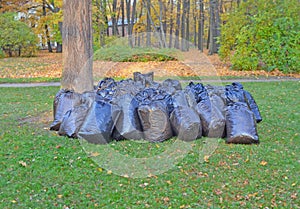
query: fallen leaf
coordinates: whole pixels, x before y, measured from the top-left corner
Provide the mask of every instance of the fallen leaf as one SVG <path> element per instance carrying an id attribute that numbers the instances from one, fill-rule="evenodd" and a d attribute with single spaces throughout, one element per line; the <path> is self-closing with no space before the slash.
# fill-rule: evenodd
<path id="1" fill-rule="evenodd" d="M 90 157 L 96 157 L 100 155 L 100 153 L 96 152 L 92 152 L 90 155 Z"/>
<path id="2" fill-rule="evenodd" d="M 58 197 L 57 198 L 61 199 L 61 198 L 64 196 L 60 194 L 56 196 Z"/>
<path id="3" fill-rule="evenodd" d="M 19 164 L 24 167 L 26 167 L 27 166 L 26 162 L 22 161 L 19 161 Z"/>
<path id="4" fill-rule="evenodd" d="M 112 172 L 113 171 L 109 170 L 108 169 L 107 174 L 111 175 L 109 174 L 112 174 Z"/>
<path id="5" fill-rule="evenodd" d="M 260 165 L 265 166 L 269 163 L 267 162 L 263 160 L 263 161 L 260 162 Z"/>
<path id="6" fill-rule="evenodd" d="M 204 157 L 204 161 L 208 163 L 209 162 L 209 158 L 210 156 L 209 155 L 205 155 Z"/>

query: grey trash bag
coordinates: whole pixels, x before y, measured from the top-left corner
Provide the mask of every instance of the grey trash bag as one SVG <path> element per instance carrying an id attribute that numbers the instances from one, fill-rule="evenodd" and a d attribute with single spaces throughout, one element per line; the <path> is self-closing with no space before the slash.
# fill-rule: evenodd
<path id="1" fill-rule="evenodd" d="M 140 105 L 138 108 L 138 113 L 141 123 L 143 131 L 144 139 L 150 142 L 161 142 L 166 140 L 172 137 L 173 135 L 169 119 L 169 114 L 166 105 L 164 105 L 164 103 L 157 101 L 159 102 L 153 102 L 149 104 Z"/>
<path id="2" fill-rule="evenodd" d="M 139 104 L 137 100 L 133 96 L 129 94 L 126 94 L 119 97 L 115 98 L 117 100 L 116 102 L 120 108 L 120 114 L 116 123 L 115 126 L 113 133 L 113 138 L 117 140 L 122 140 L 126 139 L 139 140 L 143 138 L 141 125 L 140 122 L 137 110 Z"/>
<path id="3" fill-rule="evenodd" d="M 167 80 L 163 81 L 162 86 L 161 88 L 168 93 L 172 95 L 176 93 L 178 90 L 182 90 L 182 88 L 181 84 L 178 80 L 166 79 Z"/>
<path id="4" fill-rule="evenodd" d="M 66 112 L 63 119 L 58 132 L 59 135 L 66 136 L 72 138 L 78 138 L 78 133 L 84 121 L 93 101 L 94 101 L 95 92 L 87 92 L 83 94 L 82 95 L 82 100 L 81 105 L 77 106 L 70 110 Z"/>
<path id="5" fill-rule="evenodd" d="M 258 123 L 262 121 L 262 118 L 258 107 L 254 99 L 251 94 L 247 91 L 243 89 L 243 85 L 237 82 L 235 82 L 231 84 L 233 85 L 227 85 L 226 88 L 226 97 L 227 103 L 234 102 L 242 102 L 246 103 L 254 114 L 257 123 Z"/>
<path id="6" fill-rule="evenodd" d="M 134 81 L 138 83 L 143 85 L 145 87 L 151 87 L 149 86 L 153 85 L 154 81 L 154 72 L 150 72 L 150 73 L 143 74 L 139 72 L 134 72 Z"/>
<path id="7" fill-rule="evenodd" d="M 91 107 L 88 113 L 82 126 L 79 131 L 78 135 L 86 140 L 91 143 L 98 144 L 106 144 L 112 141 L 112 136 L 113 130 L 118 119 L 120 112 L 120 108 L 116 105 L 114 105 L 109 101 L 100 100 L 96 98 Z"/>
<path id="8" fill-rule="evenodd" d="M 185 141 L 193 141 L 197 139 L 197 138 L 201 138 L 202 134 L 202 130 L 201 123 L 200 119 L 198 115 L 192 108 L 186 106 L 184 107 L 180 107 L 174 108 L 173 112 L 171 113 L 170 120 L 172 128 L 175 134 L 178 138 L 179 139 Z"/>
<path id="9" fill-rule="evenodd" d="M 50 130 L 58 131 L 62 122 L 64 116 L 66 112 L 70 110 L 74 107 L 80 104 L 81 104 L 81 94 L 76 93 L 73 91 L 61 89 L 56 95 L 53 104 L 53 110 L 54 120 L 50 126 Z"/>
<path id="10" fill-rule="evenodd" d="M 258 106 L 255 101 L 251 94 L 248 91 L 244 90 L 244 94 L 246 98 L 247 103 L 251 110 L 254 114 L 257 124 L 258 123 L 262 121 L 262 119 Z"/>
<path id="11" fill-rule="evenodd" d="M 199 102 L 196 107 L 196 111 L 200 117 L 202 128 L 202 135 L 207 137 L 214 138 L 223 138 L 225 134 L 225 118 L 221 111 L 220 111 L 218 107 L 212 104 L 209 98 Z"/>
<path id="12" fill-rule="evenodd" d="M 183 90 L 180 90 L 176 91 L 176 93 L 172 95 L 173 104 L 174 108 L 179 107 L 189 107 L 189 103 L 188 102 L 184 91 Z M 195 104 L 196 106 L 196 103 Z"/>
<path id="13" fill-rule="evenodd" d="M 246 103 L 238 102 L 234 102 L 236 103 L 230 103 L 227 108 L 226 115 L 226 122 L 227 136 L 226 143 L 246 144 L 259 143 L 259 139 L 258 137 L 255 118 L 253 113 L 249 108 Z"/>

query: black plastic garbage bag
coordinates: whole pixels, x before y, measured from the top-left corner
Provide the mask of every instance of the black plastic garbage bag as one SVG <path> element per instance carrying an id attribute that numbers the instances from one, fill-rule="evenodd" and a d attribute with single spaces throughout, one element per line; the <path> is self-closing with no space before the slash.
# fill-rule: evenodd
<path id="1" fill-rule="evenodd" d="M 64 116 L 66 112 L 70 110 L 74 107 L 80 104 L 81 104 L 81 94 L 76 93 L 73 91 L 66 90 L 62 89 L 56 94 L 55 99 L 53 105 L 54 122 L 50 125 L 50 130 L 58 131 L 62 122 Z"/>
<path id="2" fill-rule="evenodd" d="M 81 101 L 81 105 L 77 106 L 76 106 L 72 109 L 66 112 L 64 116 L 58 132 L 58 134 L 63 136 L 67 136 L 71 138 L 78 138 L 78 132 L 82 125 L 90 108 L 92 103 L 93 103 L 95 96 L 95 92 L 87 92 L 82 94 Z"/>
<path id="3" fill-rule="evenodd" d="M 120 108 L 116 105 L 112 105 L 110 102 L 96 99 L 93 103 L 79 132 L 78 135 L 86 140 L 91 143 L 100 144 L 106 144 L 112 141 L 112 136 L 113 130 L 118 119 L 120 112 Z"/>
<path id="4" fill-rule="evenodd" d="M 203 85 L 204 84 L 199 83 L 195 84 L 192 82 L 190 82 L 188 86 L 187 85 L 184 91 L 188 102 L 188 103 L 191 108 L 195 108 L 197 104 L 198 103 L 202 100 L 208 98 L 208 93 L 206 89 Z"/>
<path id="5" fill-rule="evenodd" d="M 196 109 L 197 112 L 200 117 L 201 122 L 202 126 L 202 135 L 205 136 L 213 138 L 223 138 L 225 134 L 225 117 L 222 113 L 220 109 L 212 103 L 209 97 L 207 98 L 202 100 L 197 104 Z"/>
<path id="6" fill-rule="evenodd" d="M 177 80 L 169 79 L 165 79 L 167 80 L 163 81 L 162 85 L 162 89 L 168 93 L 172 95 L 176 93 L 177 92 L 175 91 L 182 90 L 182 88 L 181 83 Z"/>
<path id="7" fill-rule="evenodd" d="M 193 141 L 202 136 L 202 130 L 201 123 L 200 119 L 198 115 L 192 108 L 186 106 L 184 107 L 179 107 L 175 108 L 171 114 L 170 119 L 171 124 L 174 132 L 178 139 L 185 141 Z"/>
<path id="8" fill-rule="evenodd" d="M 134 72 L 134 81 L 138 83 L 140 83 L 145 87 L 149 87 L 153 84 L 154 80 L 154 73 L 152 72 L 144 74 L 143 74 L 139 72 Z"/>
<path id="9" fill-rule="evenodd" d="M 138 113 L 141 123 L 143 131 L 144 139 L 151 142 L 161 142 L 166 140 L 172 137 L 173 135 L 169 119 L 169 114 L 166 106 L 161 102 L 153 102 L 149 104 L 140 105 L 138 108 Z"/>
<path id="10" fill-rule="evenodd" d="M 235 82 L 231 84 L 233 85 L 227 85 L 226 88 L 226 95 L 227 103 L 236 102 L 242 102 L 246 103 L 254 114 L 257 123 L 258 123 L 262 121 L 262 118 L 258 107 L 254 99 L 251 94 L 247 91 L 243 89 L 243 85 L 237 82 Z"/>
<path id="11" fill-rule="evenodd" d="M 189 107 L 189 103 L 188 102 L 184 91 L 183 90 L 180 90 L 176 91 L 176 93 L 172 95 L 173 104 L 174 108 L 179 107 Z M 195 105 L 196 107 L 196 102 Z"/>
<path id="12" fill-rule="evenodd" d="M 257 124 L 258 123 L 262 121 L 262 119 L 258 106 L 255 101 L 251 94 L 248 91 L 244 90 L 244 92 L 246 99 L 247 103 L 251 110 L 254 114 Z"/>
<path id="13" fill-rule="evenodd" d="M 105 79 L 100 80 L 97 86 L 97 90 L 102 90 L 106 88 L 112 88 L 116 86 L 117 85 L 114 79 L 112 78 L 103 78 Z"/>
<path id="14" fill-rule="evenodd" d="M 234 103 L 229 104 L 226 113 L 226 122 L 227 136 L 226 143 L 246 144 L 259 143 L 259 140 L 257 132 L 256 123 L 253 112 L 250 110 L 246 103 L 238 102 Z"/>
<path id="15" fill-rule="evenodd" d="M 138 140 L 143 138 L 141 125 L 140 122 L 137 110 L 139 104 L 137 100 L 133 96 L 129 94 L 126 94 L 116 98 L 115 97 L 117 105 L 120 107 L 120 114 L 116 123 L 115 126 L 113 133 L 113 138 L 117 140 L 130 139 L 134 140 Z"/>
<path id="16" fill-rule="evenodd" d="M 158 102 L 163 103 L 164 106 L 166 107 L 169 114 L 173 111 L 174 108 L 173 103 L 172 96 L 163 90 L 161 89 L 149 88 L 145 88 L 144 90 L 139 92 L 135 97 L 139 103 L 139 105 L 148 105 L 154 102 Z"/>
<path id="17" fill-rule="evenodd" d="M 115 95 L 113 96 L 118 97 L 127 94 L 133 95 L 134 96 L 139 92 L 144 89 L 144 86 L 140 83 L 135 82 L 131 79 L 125 79 L 127 80 L 122 80 L 118 82 L 117 81 L 117 86 L 115 88 Z"/>

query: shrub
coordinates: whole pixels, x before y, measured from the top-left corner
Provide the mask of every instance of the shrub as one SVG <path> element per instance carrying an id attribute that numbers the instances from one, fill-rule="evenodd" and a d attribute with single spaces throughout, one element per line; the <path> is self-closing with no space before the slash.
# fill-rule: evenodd
<path id="1" fill-rule="evenodd" d="M 284 0 L 280 1 L 266 0 L 250 0 L 246 2 L 243 2 L 239 8 L 228 16 L 223 18 L 226 23 L 221 27 L 221 36 L 220 41 L 221 45 L 219 53 L 222 59 L 229 59 L 232 63 L 233 69 L 248 70 L 254 70 L 260 68 L 269 71 L 277 69 L 285 73 L 300 72 L 300 63 L 299 59 L 300 55 L 300 21 L 299 23 L 300 15 L 298 9 L 300 5 L 299 1 L 295 0 Z"/>

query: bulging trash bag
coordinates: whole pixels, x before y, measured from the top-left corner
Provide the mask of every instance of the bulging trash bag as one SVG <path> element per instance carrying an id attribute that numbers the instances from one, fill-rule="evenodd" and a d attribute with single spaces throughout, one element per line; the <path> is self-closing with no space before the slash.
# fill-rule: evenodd
<path id="1" fill-rule="evenodd" d="M 113 138 L 117 140 L 130 139 L 134 140 L 138 140 L 143 138 L 141 125 L 137 110 L 138 110 L 138 106 L 139 104 L 137 100 L 130 94 L 126 94 L 116 98 L 115 97 L 117 105 L 120 107 L 120 114 L 116 123 L 115 126 L 113 133 Z"/>
<path id="2" fill-rule="evenodd" d="M 62 89 L 56 94 L 55 99 L 53 104 L 54 116 L 54 120 L 52 124 L 50 126 L 50 130 L 58 131 L 62 122 L 64 116 L 66 112 L 70 110 L 81 103 L 81 95 L 73 91 Z"/>
<path id="3" fill-rule="evenodd" d="M 227 103 L 236 102 L 242 102 L 247 103 L 247 104 L 252 112 L 253 112 L 257 123 L 261 122 L 262 120 L 262 118 L 258 107 L 254 99 L 251 94 L 247 91 L 243 89 L 243 85 L 237 82 L 232 83 L 232 85 L 227 85 L 226 88 L 226 94 L 225 92 Z"/>
<path id="4" fill-rule="evenodd" d="M 104 144 L 108 143 L 112 141 L 112 136 L 113 130 L 118 119 L 120 113 L 120 109 L 117 105 L 113 105 L 110 101 L 105 100 L 101 97 L 96 97 L 96 98 L 92 105 L 78 134 L 78 135 L 86 140 L 91 143 L 100 144 Z"/>
<path id="5" fill-rule="evenodd" d="M 122 80 L 118 82 L 117 83 L 117 87 L 116 85 L 115 91 L 116 91 L 114 96 L 117 97 L 127 94 L 133 95 L 134 96 L 139 92 L 144 89 L 144 86 L 140 83 L 135 82 L 131 79 L 125 79 L 127 80 Z"/>
<path id="6" fill-rule="evenodd" d="M 97 86 L 97 90 L 102 90 L 106 88 L 112 88 L 116 86 L 117 85 L 114 79 L 112 78 L 103 78 L 105 79 L 100 80 Z"/>
<path id="7" fill-rule="evenodd" d="M 251 110 L 254 114 L 257 124 L 258 123 L 262 121 L 262 119 L 258 106 L 255 101 L 251 94 L 248 91 L 244 90 L 244 94 L 246 98 L 247 103 Z"/>
<path id="8" fill-rule="evenodd" d="M 174 108 L 179 107 L 189 107 L 189 103 L 188 102 L 185 94 L 183 90 L 180 90 L 176 91 L 176 93 L 172 95 L 173 104 Z M 196 103 L 195 104 L 196 106 Z"/>
<path id="9" fill-rule="evenodd" d="M 74 108 L 68 111 L 67 111 L 63 118 L 58 134 L 63 136 L 67 136 L 71 138 L 78 138 L 78 132 L 82 125 L 90 108 L 92 103 L 93 103 L 95 95 L 95 92 L 87 92 L 82 94 L 81 100 L 82 100 L 80 105 L 78 106 L 72 107 Z"/>
<path id="10" fill-rule="evenodd" d="M 139 72 L 134 72 L 134 81 L 141 84 L 145 87 L 150 87 L 154 82 L 154 73 L 152 72 L 144 74 L 143 74 Z"/>
<path id="11" fill-rule="evenodd" d="M 171 95 L 160 89 L 146 88 L 145 90 L 138 93 L 135 97 L 139 103 L 138 114 L 140 119 L 144 137 L 145 140 L 153 142 L 159 142 L 168 139 L 173 135 L 169 119 L 170 114 L 174 109 Z"/>
<path id="12" fill-rule="evenodd" d="M 192 108 L 186 106 L 184 107 L 180 107 L 174 108 L 173 112 L 171 113 L 170 120 L 172 127 L 173 130 L 178 139 L 185 141 L 193 141 L 202 136 L 202 130 L 201 123 L 200 119 L 198 115 Z"/>
<path id="13" fill-rule="evenodd" d="M 166 140 L 172 137 L 173 135 L 169 119 L 169 114 L 166 106 L 161 102 L 153 102 L 149 104 L 140 105 L 138 108 L 138 113 L 141 123 L 143 131 L 144 139 L 150 142 L 161 142 Z"/>
<path id="14" fill-rule="evenodd" d="M 205 136 L 213 138 L 223 138 L 225 134 L 225 117 L 222 113 L 220 109 L 212 103 L 209 97 L 207 98 L 202 100 L 197 104 L 196 109 L 197 112 L 200 117 L 202 128 L 202 135 Z"/>
<path id="15" fill-rule="evenodd" d="M 177 80 L 169 79 L 165 79 L 167 80 L 163 81 L 162 85 L 162 89 L 166 91 L 168 93 L 172 95 L 175 94 L 178 90 L 182 90 L 182 88 L 181 83 Z"/>
<path id="16" fill-rule="evenodd" d="M 199 83 L 195 84 L 192 82 L 191 81 L 188 86 L 187 85 L 184 91 L 189 105 L 191 108 L 195 108 L 198 103 L 202 100 L 208 98 L 208 94 L 206 88 L 202 85 L 204 84 Z"/>
<path id="17" fill-rule="evenodd" d="M 250 110 L 246 103 L 239 102 L 235 102 L 228 105 L 226 113 L 226 121 L 227 137 L 226 142 L 229 143 L 244 144 L 259 143 L 259 140 L 257 132 L 256 123 L 253 112 Z"/>

